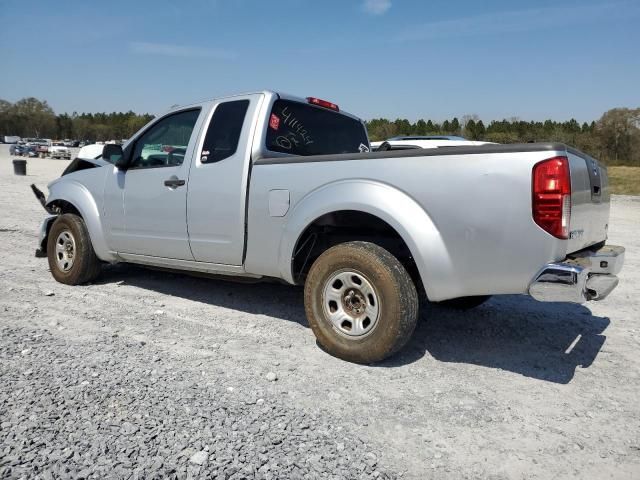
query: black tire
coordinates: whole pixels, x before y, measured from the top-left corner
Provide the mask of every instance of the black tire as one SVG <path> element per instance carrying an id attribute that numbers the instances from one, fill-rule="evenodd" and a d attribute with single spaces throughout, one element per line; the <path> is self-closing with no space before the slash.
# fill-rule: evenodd
<path id="1" fill-rule="evenodd" d="M 380 246 L 367 242 L 355 241 L 337 245 L 325 251 L 313 264 L 306 278 L 304 295 L 306 316 L 319 344 L 329 353 L 341 359 L 358 363 L 371 363 L 380 361 L 399 351 L 409 340 L 415 328 L 418 315 L 418 297 L 414 283 L 402 264 L 391 254 Z M 340 312 L 358 312 L 358 307 L 353 311 L 353 290 L 357 291 L 355 298 L 365 301 L 356 303 L 366 310 L 352 317 L 344 317 L 346 323 L 336 326 L 330 318 L 331 301 L 327 301 L 325 292 L 336 285 L 337 280 L 331 280 L 337 275 L 351 275 L 352 271 L 364 283 L 362 292 L 350 287 L 336 294 L 341 299 Z M 369 317 L 359 320 L 366 316 L 369 308 L 376 309 L 375 321 L 370 320 L 368 325 L 369 331 L 358 336 L 346 331 L 351 319 L 360 326 L 365 326 Z M 369 296 L 366 292 L 372 288 L 374 296 Z"/>
<path id="2" fill-rule="evenodd" d="M 463 311 L 475 308 L 481 305 L 491 298 L 490 294 L 485 296 L 475 296 L 461 297 L 443 301 L 436 304 L 438 305 L 449 308 Z"/>
<path id="3" fill-rule="evenodd" d="M 94 251 L 91 242 L 85 223 L 79 216 L 72 214 L 63 214 L 56 219 L 49 232 L 47 243 L 47 254 L 49 266 L 53 276 L 58 282 L 70 285 L 76 285 L 93 281 L 101 272 L 101 263 Z M 66 253 L 59 252 L 69 243 L 73 244 L 71 258 L 65 258 Z M 65 259 L 70 261 L 64 264 Z M 69 234 L 71 239 L 69 242 Z"/>

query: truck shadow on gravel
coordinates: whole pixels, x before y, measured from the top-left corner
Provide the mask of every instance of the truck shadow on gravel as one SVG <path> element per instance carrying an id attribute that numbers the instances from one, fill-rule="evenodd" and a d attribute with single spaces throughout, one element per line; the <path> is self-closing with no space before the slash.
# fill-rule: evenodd
<path id="1" fill-rule="evenodd" d="M 605 342 L 604 331 L 610 323 L 609 319 L 592 315 L 590 310 L 581 305 L 568 303 L 541 303 L 523 295 L 496 296 L 480 307 L 464 312 L 457 311 L 431 304 L 422 306 L 419 322 L 411 340 L 399 354 L 375 366 L 383 368 L 396 368 L 419 361 L 428 353 L 439 362 L 465 363 L 509 371 L 540 380 L 563 384 L 570 383 L 577 367 L 586 368 L 592 364 Z M 177 273 L 150 270 L 132 265 L 117 265 L 105 268 L 98 282 L 106 284 L 123 281 L 127 284 L 166 295 L 254 314 L 260 314 L 293 322 L 308 327 L 304 310 L 302 289 L 274 283 L 241 283 L 215 279 L 198 278 Z"/>
<path id="2" fill-rule="evenodd" d="M 611 321 L 607 318 L 595 316 L 585 306 L 569 303 L 544 303 L 538 302 L 525 295 L 495 296 L 482 306 L 465 312 L 455 311 L 435 305 L 426 305 L 421 312 L 422 321 L 418 325 L 413 337 L 399 358 L 393 358 L 384 363 L 391 366 L 404 364 L 423 356 L 426 350 L 438 361 L 471 364 L 514 372 L 524 376 L 555 383 L 566 384 L 572 380 L 577 367 L 587 368 L 593 363 L 607 338 L 603 333 Z"/>
<path id="3" fill-rule="evenodd" d="M 183 274 L 177 272 L 156 270 L 129 264 L 118 264 L 103 268 L 102 274 L 94 284 L 107 284 L 120 282 L 169 296 L 179 297 L 197 302 L 236 310 L 251 314 L 258 314 L 286 320 L 308 327 L 304 310 L 302 289 L 279 283 L 257 282 L 250 280 L 229 280 Z"/>

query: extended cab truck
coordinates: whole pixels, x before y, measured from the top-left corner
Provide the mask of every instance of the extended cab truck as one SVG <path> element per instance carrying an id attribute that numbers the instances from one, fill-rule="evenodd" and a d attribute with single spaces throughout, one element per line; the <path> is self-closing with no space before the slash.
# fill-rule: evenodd
<path id="1" fill-rule="evenodd" d="M 592 158 L 561 144 L 491 145 L 371 153 L 364 123 L 332 103 L 313 98 L 304 99 L 267 91 L 213 100 L 174 109 L 145 126 L 123 146 L 105 144 L 101 159 L 75 158 L 60 178 L 49 184 L 49 198 L 33 187 L 49 214 L 42 224 L 38 255 L 47 255 L 52 275 L 60 282 L 73 285 L 93 280 L 104 263 L 126 262 L 214 275 L 286 280 L 290 284 L 304 284 L 306 317 L 320 343 L 329 353 L 358 363 L 379 361 L 396 352 L 409 340 L 416 323 L 420 291 L 430 300 L 461 308 L 475 307 L 494 294 L 529 294 L 538 300 L 580 302 L 604 299 L 617 284 L 625 253 L 622 247 L 606 246 L 610 202 L 606 171 Z"/>

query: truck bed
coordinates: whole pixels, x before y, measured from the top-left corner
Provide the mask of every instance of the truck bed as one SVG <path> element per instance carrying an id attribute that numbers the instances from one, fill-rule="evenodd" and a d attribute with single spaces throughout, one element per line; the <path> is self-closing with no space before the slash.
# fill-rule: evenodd
<path id="1" fill-rule="evenodd" d="M 290 259 L 282 259 L 280 240 L 282 230 L 293 229 L 291 222 L 312 222 L 311 216 L 323 212 L 323 198 L 328 206 L 337 194 L 344 209 L 370 208 L 367 212 L 376 214 L 374 195 L 389 196 L 384 202 L 404 202 L 407 196 L 407 207 L 399 210 L 400 220 L 384 219 L 389 225 L 413 223 L 423 236 L 434 241 L 429 245 L 415 245 L 426 262 L 420 269 L 423 281 L 430 283 L 430 297 L 435 300 L 472 295 L 526 292 L 530 282 L 543 264 L 564 259 L 568 254 L 602 242 L 606 239 L 609 205 L 606 169 L 595 163 L 597 175 L 589 174 L 588 166 L 594 168 L 593 159 L 560 143 L 447 147 L 435 149 L 311 156 L 284 156 L 254 159 L 249 198 L 246 267 L 248 271 L 295 280 L 286 271 Z M 535 163 L 556 156 L 568 156 L 570 165 L 572 189 L 571 239 L 563 240 L 553 237 L 536 225 L 532 218 L 531 172 Z M 283 190 L 290 194 L 290 208 L 286 217 L 274 217 L 269 214 L 270 191 Z M 306 204 L 313 196 L 318 206 L 299 220 L 295 216 L 299 204 Z M 402 190 L 398 200 L 390 190 Z M 379 192 L 367 196 L 366 190 Z"/>

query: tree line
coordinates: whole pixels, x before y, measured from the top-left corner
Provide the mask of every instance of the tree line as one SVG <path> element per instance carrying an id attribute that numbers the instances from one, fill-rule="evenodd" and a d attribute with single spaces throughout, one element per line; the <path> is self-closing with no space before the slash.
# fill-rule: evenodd
<path id="1" fill-rule="evenodd" d="M 69 139 L 99 141 L 126 139 L 155 117 L 149 114 L 137 114 L 132 111 L 126 112 L 98 113 L 88 113 L 56 114 L 47 102 L 29 96 L 14 103 L 0 99 L 0 135 L 14 135 L 26 138 L 38 138 Z"/>
<path id="2" fill-rule="evenodd" d="M 563 122 L 548 120 L 542 122 L 526 121 L 515 118 L 491 121 L 487 124 L 476 115 L 467 115 L 438 123 L 431 120 L 421 119 L 413 123 L 406 119 L 389 120 L 384 118 L 373 119 L 366 123 L 371 140 L 382 140 L 399 135 L 460 135 L 471 140 L 480 140 L 499 143 L 516 143 L 556 141 L 573 146 L 611 165 L 627 165 L 640 166 L 640 109 L 616 108 L 606 112 L 596 121 L 580 123 L 573 119 Z M 36 137 L 100 141 L 128 138 L 154 117 L 149 114 L 138 114 L 131 112 L 56 114 L 46 101 L 30 97 L 13 103 L 0 99 L 0 135 L 17 135 L 23 137 Z"/>
<path id="3" fill-rule="evenodd" d="M 439 123 L 428 120 L 421 119 L 413 123 L 406 119 L 397 119 L 393 121 L 383 118 L 374 119 L 366 123 L 371 140 L 382 140 L 401 135 L 459 135 L 468 139 L 499 143 L 560 142 L 573 146 L 595 157 L 607 164 L 640 166 L 640 109 L 617 108 L 608 111 L 597 121 L 579 123 L 574 119 L 563 122 L 548 120 L 543 122 L 525 121 L 516 118 L 506 119 L 485 124 L 477 115 L 465 115 L 461 119 L 455 118 Z"/>

